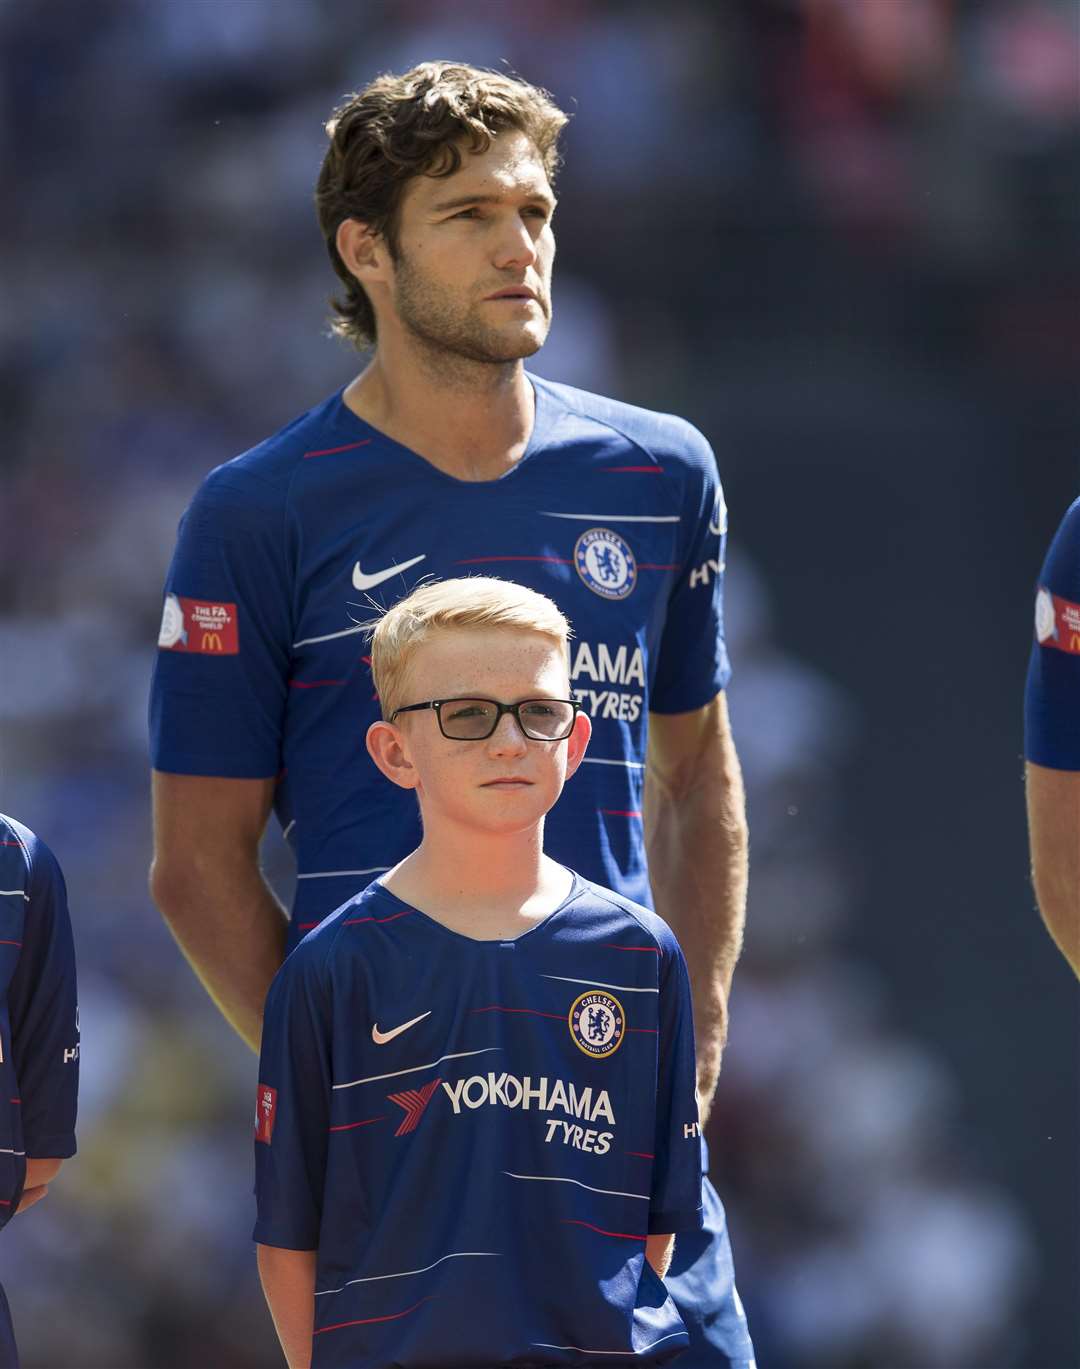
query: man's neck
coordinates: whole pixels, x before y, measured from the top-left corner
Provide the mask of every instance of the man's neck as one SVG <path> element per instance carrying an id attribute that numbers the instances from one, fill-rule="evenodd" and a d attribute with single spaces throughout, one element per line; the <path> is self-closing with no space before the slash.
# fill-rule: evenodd
<path id="1" fill-rule="evenodd" d="M 472 482 L 496 479 L 520 460 L 528 445 L 534 423 L 535 399 L 521 360 L 496 366 L 443 355 L 438 361 L 420 348 L 384 343 L 367 368 L 344 390 L 345 404 L 361 419 L 451 476 Z"/>
<path id="2" fill-rule="evenodd" d="M 478 940 L 512 939 L 552 913 L 570 891 L 572 880 L 565 868 L 543 854 L 541 829 L 509 836 L 470 833 L 425 831 L 420 847 L 383 877 L 383 883 L 394 895 L 455 931 Z"/>

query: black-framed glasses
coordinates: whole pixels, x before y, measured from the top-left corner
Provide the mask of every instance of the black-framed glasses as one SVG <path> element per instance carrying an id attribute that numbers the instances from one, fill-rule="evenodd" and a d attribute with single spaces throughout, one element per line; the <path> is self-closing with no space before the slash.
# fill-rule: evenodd
<path id="1" fill-rule="evenodd" d="M 570 737 L 580 705 L 577 701 L 546 698 L 532 698 L 509 704 L 481 697 L 466 697 L 421 702 L 396 709 L 388 721 L 393 722 L 400 713 L 433 709 L 442 735 L 450 740 L 484 740 L 493 735 L 503 714 L 512 714 L 520 729 L 527 738 L 540 741 L 557 741 Z"/>

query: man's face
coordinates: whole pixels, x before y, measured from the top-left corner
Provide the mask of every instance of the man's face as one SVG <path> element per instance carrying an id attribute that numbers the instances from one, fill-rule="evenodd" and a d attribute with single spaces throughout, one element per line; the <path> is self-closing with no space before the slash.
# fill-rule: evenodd
<path id="1" fill-rule="evenodd" d="M 449 177 L 417 176 L 409 185 L 402 200 L 398 228 L 398 254 L 393 268 L 392 307 L 403 330 L 448 353 L 482 363 L 503 364 L 534 354 L 545 340 L 551 321 L 550 284 L 555 247 L 551 221 L 555 203 L 538 150 L 524 134 L 511 129 L 495 137 L 487 151 L 476 155 L 464 150 L 461 168 Z"/>
<path id="2" fill-rule="evenodd" d="M 433 709 L 400 715 L 396 723 L 428 830 L 436 822 L 466 831 L 509 834 L 534 826 L 556 802 L 566 778 L 577 768 L 588 740 L 589 720 L 579 713 L 571 737 L 554 743 L 525 738 L 512 714 L 503 714 L 493 735 L 486 740 L 456 741 L 443 736 Z M 555 641 L 534 631 L 509 628 L 478 628 L 437 631 L 416 650 L 406 673 L 404 704 L 436 699 L 481 697 L 509 703 L 536 698 L 570 698 L 566 658 Z"/>

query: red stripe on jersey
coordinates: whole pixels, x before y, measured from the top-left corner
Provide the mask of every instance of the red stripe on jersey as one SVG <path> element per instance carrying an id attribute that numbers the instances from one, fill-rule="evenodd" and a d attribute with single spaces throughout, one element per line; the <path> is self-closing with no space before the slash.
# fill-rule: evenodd
<path id="1" fill-rule="evenodd" d="M 627 1233 L 621 1233 L 605 1230 L 584 1221 L 576 1219 L 560 1219 L 563 1223 L 581 1225 L 602 1235 L 626 1239 L 630 1239 L 644 1243 L 647 1238 L 642 1235 L 638 1235 Z"/>
<path id="2" fill-rule="evenodd" d="M 369 1125 L 386 1120 L 386 1115 L 378 1117 L 348 1124 L 342 1124 L 329 1127 L 329 1132 L 337 1132 Z"/>
<path id="3" fill-rule="evenodd" d="M 627 1031 L 634 1032 L 652 1034 L 658 1034 L 658 1029 L 630 1027 Z"/>
<path id="4" fill-rule="evenodd" d="M 642 817 L 642 813 L 638 811 L 626 810 L 614 810 L 602 809 L 601 812 L 606 815 L 617 816 L 622 817 L 639 819 Z"/>
<path id="5" fill-rule="evenodd" d="M 0 1206 L 10 1206 L 11 1204 L 10 1200 L 0 1200 Z"/>
<path id="6" fill-rule="evenodd" d="M 508 556 L 494 556 L 470 558 L 459 560 L 454 563 L 459 565 L 480 564 L 495 562 L 537 562 L 567 565 L 573 565 L 572 560 L 551 556 L 535 556 L 512 555 Z"/>
<path id="7" fill-rule="evenodd" d="M 541 1016 L 561 1021 L 565 1019 L 566 1014 L 555 1014 L 524 1008 L 512 1008 L 499 1005 L 492 1005 L 479 1009 L 470 1010 L 470 1013 L 482 1013 L 492 1011 L 498 1011 L 508 1013 L 521 1013 Z"/>
<path id="8" fill-rule="evenodd" d="M 295 680 L 289 680 L 289 687 L 299 689 L 308 689 L 343 685 L 348 682 L 339 678 L 338 680 L 322 680 L 306 682 Z"/>
<path id="9" fill-rule="evenodd" d="M 9 1104 L 21 1105 L 21 1098 L 13 1098 L 9 1099 Z"/>
<path id="10" fill-rule="evenodd" d="M 631 951 L 650 952 L 658 955 L 661 953 L 658 947 L 644 946 L 626 946 L 613 943 L 603 943 L 603 947 L 625 951 Z"/>
<path id="11" fill-rule="evenodd" d="M 649 1153 L 628 1151 L 627 1150 L 626 1154 L 640 1158 L 644 1158 L 652 1160 L 656 1158 L 654 1155 Z"/>
<path id="12" fill-rule="evenodd" d="M 638 563 L 638 570 L 657 570 L 661 571 L 678 570 L 681 568 L 681 563 L 665 564 L 643 563 Z"/>
<path id="13" fill-rule="evenodd" d="M 316 1336 L 331 1331 L 357 1325 L 383 1322 L 401 1318 L 414 1311 L 425 1302 L 433 1299 L 434 1295 L 428 1295 L 412 1306 L 401 1312 L 363 1319 L 356 1319 L 319 1328 L 312 1333 Z"/>
<path id="14" fill-rule="evenodd" d="M 6 944 L 8 945 L 12 945 L 17 947 L 21 947 L 23 943 L 21 941 L 9 940 L 0 940 L 0 945 Z"/>
<path id="15" fill-rule="evenodd" d="M 372 438 L 359 441 L 327 449 L 321 449 L 308 451 L 303 454 L 303 459 L 307 459 L 356 449 L 370 444 Z"/>
<path id="16" fill-rule="evenodd" d="M 0 846 L 11 847 L 17 847 L 24 850 L 24 844 L 19 841 L 9 841 L 5 840 L 5 841 L 0 842 Z"/>
<path id="17" fill-rule="evenodd" d="M 658 466 L 634 466 L 623 466 L 607 467 L 601 468 L 603 473 L 663 473 L 663 468 Z"/>
<path id="18" fill-rule="evenodd" d="M 349 919 L 345 920 L 343 925 L 355 925 L 372 922 L 379 923 L 386 923 L 407 915 L 411 914 L 414 910 L 410 908 L 385 917 L 369 917 Z"/>

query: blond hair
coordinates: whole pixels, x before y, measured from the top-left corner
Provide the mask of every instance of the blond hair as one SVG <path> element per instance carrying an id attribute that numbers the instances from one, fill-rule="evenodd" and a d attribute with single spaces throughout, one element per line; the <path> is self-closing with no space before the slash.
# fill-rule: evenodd
<path id="1" fill-rule="evenodd" d="M 544 635 L 558 644 L 568 658 L 572 630 L 565 615 L 550 598 L 524 586 L 491 577 L 472 576 L 425 583 L 394 604 L 374 625 L 371 642 L 371 668 L 384 719 L 403 703 L 402 690 L 410 661 L 416 649 L 436 631 L 456 628 L 495 627 L 528 630 Z"/>

